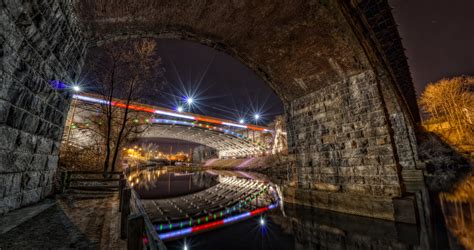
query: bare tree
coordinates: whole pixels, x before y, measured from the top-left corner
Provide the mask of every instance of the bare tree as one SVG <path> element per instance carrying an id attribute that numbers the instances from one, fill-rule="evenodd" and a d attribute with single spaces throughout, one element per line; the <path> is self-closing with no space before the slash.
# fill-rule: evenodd
<path id="1" fill-rule="evenodd" d="M 449 79 L 445 78 L 437 82 L 428 84 L 419 101 L 420 105 L 424 111 L 428 113 L 429 117 L 426 122 L 428 124 L 435 124 L 436 132 L 446 139 L 452 142 L 462 144 L 473 144 L 474 126 L 472 117 L 474 110 L 474 77 L 455 77 Z M 456 135 L 451 135 L 452 131 Z"/>
<path id="2" fill-rule="evenodd" d="M 143 114 L 129 108 L 135 102 L 141 102 L 148 97 L 153 96 L 161 89 L 164 84 L 163 69 L 161 66 L 161 58 L 156 55 L 156 41 L 151 39 L 142 39 L 132 41 L 110 44 L 103 47 L 98 50 L 92 51 L 93 57 L 86 70 L 91 85 L 89 89 L 94 93 L 100 95 L 106 102 L 99 107 L 100 118 L 91 129 L 96 129 L 96 133 L 103 137 L 104 153 L 103 170 L 105 175 L 109 170 L 114 172 L 120 153 L 120 148 L 128 138 L 139 133 L 143 132 L 146 126 L 142 124 L 135 124 L 139 118 L 143 118 Z"/>

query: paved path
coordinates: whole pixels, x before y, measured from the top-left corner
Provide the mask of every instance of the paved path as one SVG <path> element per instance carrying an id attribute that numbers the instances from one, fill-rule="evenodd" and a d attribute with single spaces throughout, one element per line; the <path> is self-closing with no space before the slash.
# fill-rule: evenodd
<path id="1" fill-rule="evenodd" d="M 71 194 L 58 200 L 58 202 L 37 215 L 22 223 L 18 226 L 0 235 L 0 249 L 63 248 L 102 249 L 125 249 L 125 241 L 119 240 L 118 202 L 118 198 L 116 194 L 104 195 L 95 195 L 84 193 L 79 194 Z M 25 209 L 25 215 L 29 211 Z"/>

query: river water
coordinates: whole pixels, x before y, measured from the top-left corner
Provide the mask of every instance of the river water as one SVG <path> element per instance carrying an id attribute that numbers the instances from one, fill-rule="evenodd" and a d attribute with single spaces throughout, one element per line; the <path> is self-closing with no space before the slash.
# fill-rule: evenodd
<path id="1" fill-rule="evenodd" d="M 238 223 L 165 243 L 168 249 L 243 249 L 247 250 L 256 249 L 427 249 L 474 249 L 472 236 L 474 231 L 473 224 L 473 203 L 454 199 L 456 196 L 446 194 L 442 196 L 441 203 L 445 206 L 427 206 L 424 211 L 429 214 L 431 219 L 415 225 L 368 218 L 313 208 L 286 204 L 280 208 Z M 180 196 L 201 191 L 216 184 L 216 178 L 203 172 L 170 171 L 166 169 L 142 170 L 132 174 L 133 178 L 129 179 L 135 186 L 142 199 L 163 199 Z M 218 175 L 234 175 L 240 178 L 262 178 L 268 180 L 264 175 L 252 173 L 225 171 L 219 171 Z M 449 228 L 447 231 L 442 211 L 446 214 Z"/>

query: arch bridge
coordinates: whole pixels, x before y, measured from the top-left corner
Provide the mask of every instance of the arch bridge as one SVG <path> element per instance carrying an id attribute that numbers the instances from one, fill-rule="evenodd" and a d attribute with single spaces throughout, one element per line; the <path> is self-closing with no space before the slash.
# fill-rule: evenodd
<path id="1" fill-rule="evenodd" d="M 401 40 L 387 0 L 251 1 L 196 1 L 102 0 L 56 1 L 2 1 L 1 24 L 2 90 L 0 94 L 1 133 L 6 139 L 1 150 L 0 178 L 2 182 L 0 197 L 0 213 L 33 203 L 47 196 L 52 190 L 53 176 L 56 171 L 61 137 L 72 96 L 68 89 L 52 89 L 49 83 L 59 80 L 70 84 L 77 79 L 91 49 L 104 49 L 109 43 L 142 38 L 168 38 L 194 41 L 224 52 L 239 60 L 271 86 L 284 102 L 288 136 L 288 150 L 297 172 L 295 184 L 284 187 L 286 201 L 347 213 L 385 219 L 412 222 L 416 221 L 415 204 L 426 199 L 420 189 L 423 185 L 423 164 L 419 163 L 415 130 L 419 117 L 413 84 Z"/>
<path id="2" fill-rule="evenodd" d="M 270 153 L 272 152 L 273 131 L 271 128 L 222 119 L 208 116 L 199 115 L 187 112 L 179 112 L 160 107 L 136 103 L 129 105 L 130 110 L 140 111 L 139 118 L 133 122 L 142 124 L 146 126 L 145 132 L 140 134 L 137 138 L 167 138 L 176 139 L 193 142 L 207 146 L 217 150 L 219 158 L 238 157 L 246 157 L 257 156 Z M 88 126 L 87 122 L 90 116 L 96 113 L 100 106 L 109 103 L 99 97 L 91 94 L 77 94 L 73 96 L 74 100 L 74 108 L 70 110 L 64 136 L 67 143 L 74 141 L 84 144 L 92 142 L 87 140 L 88 136 L 80 130 L 76 131 L 69 128 L 79 128 Z M 124 100 L 114 99 L 111 105 L 124 109 Z"/>

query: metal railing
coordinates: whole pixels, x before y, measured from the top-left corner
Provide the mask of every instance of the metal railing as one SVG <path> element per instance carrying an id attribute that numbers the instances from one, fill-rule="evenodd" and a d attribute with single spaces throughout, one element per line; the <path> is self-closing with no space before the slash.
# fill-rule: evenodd
<path id="1" fill-rule="evenodd" d="M 140 249 L 161 250 L 165 250 L 167 249 L 163 242 L 159 237 L 148 215 L 145 210 L 138 194 L 130 186 L 126 179 L 122 179 L 120 182 L 120 205 L 119 210 L 121 213 L 121 238 L 127 238 L 127 249 Z"/>

